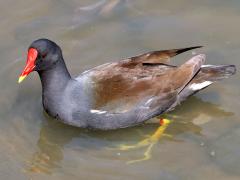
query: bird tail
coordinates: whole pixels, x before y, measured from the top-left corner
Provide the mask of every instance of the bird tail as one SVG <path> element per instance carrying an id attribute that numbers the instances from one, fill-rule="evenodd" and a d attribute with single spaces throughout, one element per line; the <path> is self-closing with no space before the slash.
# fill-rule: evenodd
<path id="1" fill-rule="evenodd" d="M 170 107 L 168 111 L 172 110 L 176 105 L 185 100 L 188 96 L 192 95 L 201 90 L 207 87 L 213 83 L 229 77 L 235 74 L 236 73 L 236 69 L 235 65 L 202 65 L 200 71 L 195 76 L 186 86 L 178 95 L 178 99 L 176 103 L 175 103 Z"/>
<path id="2" fill-rule="evenodd" d="M 229 77 L 235 74 L 236 72 L 236 66 L 234 65 L 203 65 L 201 68 L 200 74 L 197 76 L 195 77 L 198 78 L 200 80 L 204 80 L 203 75 L 208 75 L 205 78 L 205 80 L 213 81 L 213 82 L 221 80 Z"/>
<path id="3" fill-rule="evenodd" d="M 195 93 L 205 88 L 213 83 L 218 81 L 229 77 L 235 74 L 236 73 L 236 69 L 235 65 L 202 65 L 200 71 L 190 82 L 184 89 L 182 93 L 178 94 L 183 97 L 180 97 L 184 99 L 186 98 L 186 97 Z"/>

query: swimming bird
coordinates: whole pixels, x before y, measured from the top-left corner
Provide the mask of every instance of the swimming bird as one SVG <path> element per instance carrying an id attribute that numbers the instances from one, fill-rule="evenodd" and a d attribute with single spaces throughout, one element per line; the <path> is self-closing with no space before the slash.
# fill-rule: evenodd
<path id="1" fill-rule="evenodd" d="M 37 71 L 40 77 L 42 86 L 42 101 L 44 109 L 49 115 L 64 123 L 77 127 L 99 129 L 106 130 L 130 127 L 141 124 L 151 118 L 172 110 L 180 103 L 188 97 L 217 81 L 227 78 L 236 73 L 236 67 L 233 65 L 204 65 L 206 55 L 200 54 L 193 57 L 180 66 L 175 66 L 170 63 L 170 58 L 181 53 L 200 47 L 200 46 L 186 48 L 156 51 L 151 52 L 125 59 L 100 65 L 82 73 L 77 77 L 72 77 L 67 69 L 62 53 L 61 48 L 53 41 L 46 39 L 38 39 L 31 44 L 28 50 L 27 60 L 25 68 L 19 78 L 19 84 L 31 71 Z"/>

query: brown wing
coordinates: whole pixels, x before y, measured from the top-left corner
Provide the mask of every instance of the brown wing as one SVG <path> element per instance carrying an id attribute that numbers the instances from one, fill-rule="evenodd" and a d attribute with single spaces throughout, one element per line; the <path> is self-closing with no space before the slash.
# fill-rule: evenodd
<path id="1" fill-rule="evenodd" d="M 160 66 L 150 66 L 138 65 L 133 68 L 132 66 L 126 67 L 125 62 L 123 67 L 120 63 L 113 63 L 102 69 L 95 71 L 92 77 L 94 84 L 94 93 L 95 105 L 94 109 L 100 109 L 110 111 L 108 110 L 114 109 L 114 112 L 123 112 L 127 111 L 137 104 L 141 100 L 155 96 L 160 93 L 159 90 L 159 84 L 155 82 L 160 77 L 164 75 L 166 71 L 171 71 L 172 67 L 162 65 Z M 166 92 L 172 90 L 169 88 L 162 88 L 161 91 Z"/>
<path id="2" fill-rule="evenodd" d="M 130 58 L 132 61 L 132 63 L 165 63 L 169 63 L 170 59 L 170 58 L 187 51 L 198 48 L 200 48 L 203 46 L 194 46 L 196 47 L 191 47 L 178 49 L 166 50 L 154 51 L 150 52 L 137 56 Z"/>
<path id="3" fill-rule="evenodd" d="M 154 108 L 153 105 L 157 107 L 161 102 L 155 101 L 154 100 L 162 96 L 166 96 L 167 93 L 180 92 L 182 89 L 191 79 L 199 69 L 202 63 L 204 58 L 201 56 L 197 56 L 190 60 L 186 63 L 179 67 L 175 67 L 164 64 L 152 65 L 144 65 L 149 59 L 145 61 L 142 57 L 146 55 L 142 55 L 139 59 L 135 57 L 129 59 L 123 60 L 119 62 L 107 64 L 103 66 L 97 67 L 91 70 L 91 76 L 94 86 L 94 95 L 95 103 L 93 108 L 98 109 L 104 110 L 116 113 L 117 112 L 124 112 L 136 107 L 138 104 L 148 103 L 150 108 Z M 159 62 L 162 62 L 161 59 L 162 56 L 160 55 Z M 173 52 L 177 50 L 169 50 Z M 165 53 L 168 51 L 161 51 Z"/>
<path id="4" fill-rule="evenodd" d="M 172 57 L 176 55 L 192 49 L 199 48 L 200 46 L 186 48 L 158 51 L 156 51 L 147 53 L 134 57 L 123 60 L 113 63 L 109 63 L 95 68 L 90 71 L 91 77 L 94 85 L 93 89 L 95 102 L 93 108 L 105 110 L 114 110 L 114 112 L 123 112 L 128 110 L 136 106 L 140 101 L 144 102 L 149 100 L 149 98 L 154 97 L 159 97 L 161 94 L 173 91 L 179 88 L 190 79 L 185 77 L 192 76 L 192 68 L 185 67 L 186 72 L 183 67 L 177 68 L 173 66 L 169 65 L 163 63 L 169 62 L 170 57 Z"/>

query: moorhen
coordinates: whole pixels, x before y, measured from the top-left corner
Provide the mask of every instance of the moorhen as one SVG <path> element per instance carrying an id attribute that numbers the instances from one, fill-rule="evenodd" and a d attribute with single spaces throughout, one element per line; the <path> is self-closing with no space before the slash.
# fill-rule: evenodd
<path id="1" fill-rule="evenodd" d="M 191 95 L 215 82 L 235 74 L 237 68 L 233 65 L 203 65 L 205 60 L 205 55 L 197 55 L 178 67 L 170 64 L 170 58 L 183 52 L 197 48 L 201 46 L 178 49 L 155 51 L 147 53 L 115 62 L 103 64 L 82 73 L 77 78 L 72 78 L 66 67 L 62 54 L 61 48 L 55 43 L 47 39 L 40 39 L 33 42 L 28 49 L 27 62 L 25 67 L 19 78 L 19 84 L 31 71 L 37 71 L 40 77 L 42 85 L 42 100 L 45 111 L 51 116 L 67 124 L 79 127 L 87 128 L 102 129 L 104 130 L 111 129 L 123 128 L 137 125 L 151 118 L 174 109 L 174 107 Z"/>

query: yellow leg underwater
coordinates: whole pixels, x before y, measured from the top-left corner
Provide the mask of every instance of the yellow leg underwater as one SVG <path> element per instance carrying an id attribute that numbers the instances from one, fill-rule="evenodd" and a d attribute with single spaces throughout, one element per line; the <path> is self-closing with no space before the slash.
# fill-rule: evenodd
<path id="1" fill-rule="evenodd" d="M 158 142 L 161 137 L 166 136 L 171 137 L 171 135 L 168 135 L 164 134 L 165 131 L 171 122 L 170 120 L 166 119 L 161 119 L 160 122 L 161 126 L 159 126 L 157 130 L 151 135 L 134 145 L 121 145 L 119 146 L 119 150 L 125 151 L 128 150 L 139 149 L 137 148 L 147 147 L 146 151 L 144 153 L 144 157 L 140 159 L 128 161 L 127 164 L 135 163 L 138 162 L 147 160 L 151 158 L 151 154 L 153 146 Z"/>

